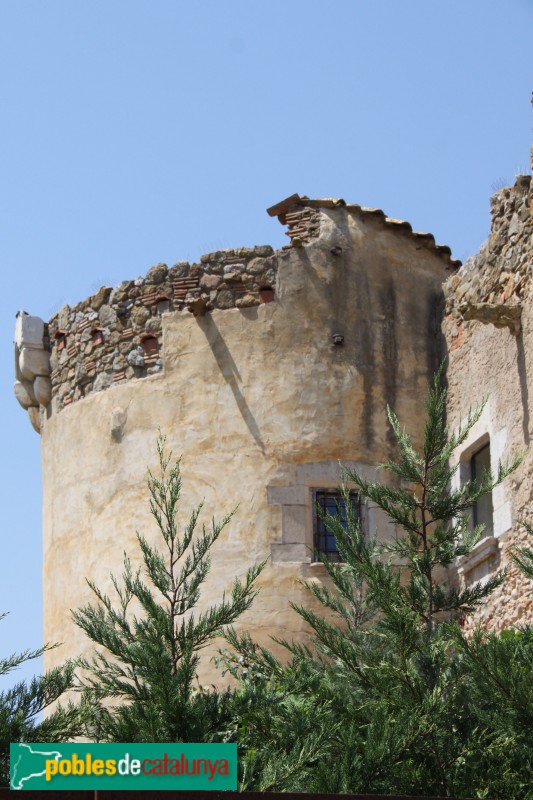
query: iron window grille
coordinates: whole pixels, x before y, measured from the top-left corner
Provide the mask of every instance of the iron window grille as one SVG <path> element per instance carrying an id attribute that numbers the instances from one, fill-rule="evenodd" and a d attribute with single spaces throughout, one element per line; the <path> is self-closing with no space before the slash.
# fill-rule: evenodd
<path id="1" fill-rule="evenodd" d="M 340 491 L 336 490 L 313 490 L 314 510 L 314 561 L 320 561 L 320 556 L 326 557 L 329 561 L 338 562 L 342 561 L 338 548 L 334 533 L 328 530 L 323 518 L 328 515 L 339 519 L 344 529 L 348 530 L 348 519 L 345 501 Z M 356 492 L 350 491 L 348 497 L 352 511 L 361 525 L 362 522 L 362 509 L 361 498 Z"/>

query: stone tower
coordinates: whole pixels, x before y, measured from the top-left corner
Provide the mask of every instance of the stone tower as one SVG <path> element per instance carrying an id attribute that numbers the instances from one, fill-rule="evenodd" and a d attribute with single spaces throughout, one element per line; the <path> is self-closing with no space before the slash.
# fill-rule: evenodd
<path id="1" fill-rule="evenodd" d="M 65 307 L 44 326 L 28 316 L 22 318 L 34 341 L 17 335 L 18 395 L 42 437 L 44 512 L 44 640 L 65 642 L 62 649 L 47 654 L 47 668 L 66 657 L 88 652 L 88 644 L 70 619 L 70 611 L 90 599 L 85 577 L 110 590 L 109 570 L 119 573 L 124 551 L 136 555 L 135 531 L 154 532 L 147 505 L 146 470 L 155 463 L 155 439 L 159 427 L 176 455 L 183 455 L 184 510 L 204 499 L 206 519 L 239 508 L 215 550 L 205 601 L 219 598 L 235 576 L 243 575 L 249 565 L 268 557 L 269 563 L 261 578 L 261 593 L 242 623 L 258 641 L 270 643 L 269 636 L 299 637 L 303 624 L 288 602 L 312 602 L 297 579 L 324 580 L 326 570 L 316 560 L 316 549 L 323 546 L 317 535 L 313 500 L 333 492 L 339 481 L 339 461 L 355 467 L 368 476 L 393 452 L 385 411 L 388 403 L 420 442 L 426 389 L 446 347 L 440 329 L 444 306 L 443 281 L 460 266 L 430 234 L 413 232 L 408 222 L 387 218 L 383 212 L 333 199 L 313 200 L 295 195 L 269 209 L 288 229 L 290 244 L 275 252 L 268 246 L 207 253 L 196 264 L 156 265 L 143 278 L 106 288 L 74 307 Z M 373 530 L 381 523 L 374 507 L 361 508 L 364 525 Z M 31 343 L 38 368 L 25 374 L 20 362 Z"/>

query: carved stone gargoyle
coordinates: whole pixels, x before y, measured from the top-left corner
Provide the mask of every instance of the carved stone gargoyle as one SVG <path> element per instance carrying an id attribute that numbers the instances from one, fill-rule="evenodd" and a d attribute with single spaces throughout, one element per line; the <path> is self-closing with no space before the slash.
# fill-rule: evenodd
<path id="1" fill-rule="evenodd" d="M 23 311 L 17 313 L 15 332 L 15 376 L 14 393 L 21 406 L 27 410 L 32 426 L 40 434 L 40 406 L 48 407 L 51 399 L 50 363 L 50 354 L 46 348 L 44 339 L 45 331 L 45 323 L 38 317 L 32 316 Z"/>

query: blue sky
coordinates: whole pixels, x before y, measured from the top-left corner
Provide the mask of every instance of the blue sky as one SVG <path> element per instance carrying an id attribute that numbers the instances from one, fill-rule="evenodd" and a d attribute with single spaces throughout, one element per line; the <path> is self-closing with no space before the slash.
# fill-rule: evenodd
<path id="1" fill-rule="evenodd" d="M 202 0 L 186 3 L 181 0 L 2 0 L 0 7 L 0 161 L 1 367 L 2 447 L 1 456 L 3 528 L 1 534 L 0 609 L 12 612 L 0 626 L 0 654 L 41 644 L 41 489 L 39 440 L 13 396 L 12 338 L 16 311 L 21 308 L 47 319 L 65 303 L 74 304 L 99 289 L 145 273 L 153 263 L 198 259 L 203 252 L 226 247 L 286 242 L 282 228 L 264 210 L 294 191 L 311 196 L 338 196 L 410 221 L 415 229 L 430 231 L 462 260 L 476 251 L 489 232 L 489 195 L 528 168 L 532 118 L 530 98 L 533 87 L 533 0 L 372 0 L 268 0 Z M 82 448 L 88 430 L 71 446 Z"/>

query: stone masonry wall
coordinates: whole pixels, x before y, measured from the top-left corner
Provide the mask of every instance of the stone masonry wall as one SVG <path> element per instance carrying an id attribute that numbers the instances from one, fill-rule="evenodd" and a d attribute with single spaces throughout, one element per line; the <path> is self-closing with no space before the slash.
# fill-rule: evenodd
<path id="1" fill-rule="evenodd" d="M 477 255 L 468 259 L 458 273 L 450 278 L 445 287 L 447 311 L 459 326 L 467 320 L 477 320 L 503 327 L 511 325 L 520 317 L 520 302 L 526 292 L 533 268 L 531 257 L 531 236 L 533 232 L 533 221 L 530 195 L 531 175 L 520 175 L 512 187 L 507 187 L 495 193 L 490 200 L 491 222 L 490 236 Z"/>
<path id="2" fill-rule="evenodd" d="M 299 249 L 319 239 L 321 232 L 321 210 L 344 208 L 366 220 L 370 219 L 400 235 L 416 239 L 418 246 L 435 253 L 453 269 L 461 262 L 453 261 L 449 247 L 436 244 L 432 234 L 413 231 L 408 222 L 389 218 L 380 209 L 366 208 L 336 199 L 313 200 L 294 194 L 267 211 L 286 226 L 290 244 L 275 253 L 269 245 L 226 250 L 202 255 L 199 263 L 179 262 L 169 269 L 164 263 L 153 266 L 144 278 L 124 282 L 115 288 L 103 287 L 93 296 L 73 307 L 65 306 L 51 319 L 47 329 L 45 346 L 50 348 L 51 387 L 52 401 L 47 413 L 53 413 L 94 392 L 102 391 L 113 384 L 158 373 L 164 366 L 161 315 L 166 312 L 187 310 L 197 317 L 216 309 L 247 308 L 275 299 L 280 255 L 289 248 Z M 341 256 L 342 246 L 332 248 L 332 255 Z"/>
<path id="3" fill-rule="evenodd" d="M 508 569 L 505 581 L 467 623 L 469 629 L 480 621 L 487 629 L 498 630 L 517 624 L 533 621 L 533 587 L 511 561 L 510 554 L 516 547 L 531 546 L 531 538 L 526 533 L 520 520 L 533 521 L 533 455 L 531 441 L 533 434 L 533 301 L 531 285 L 533 266 L 533 202 L 531 176 L 518 176 L 514 186 L 500 190 L 491 199 L 491 232 L 488 240 L 477 255 L 471 258 L 445 284 L 446 310 L 444 329 L 448 347 L 448 420 L 451 428 L 455 430 L 470 410 L 485 400 L 486 404 L 482 416 L 465 443 L 459 458 L 457 480 L 470 478 L 470 458 L 483 443 L 490 440 L 491 468 L 494 473 L 500 461 L 520 452 L 526 453 L 522 466 L 493 491 L 493 514 L 494 536 L 483 539 L 468 557 L 462 558 L 453 574 L 466 585 L 485 580 L 499 569 Z"/>
<path id="4" fill-rule="evenodd" d="M 73 307 L 65 306 L 50 321 L 48 328 L 51 352 L 52 410 L 57 411 L 92 392 L 102 391 L 114 383 L 157 373 L 163 369 L 162 313 L 187 309 L 197 317 L 209 310 L 251 307 L 273 299 L 274 293 L 260 290 L 268 287 L 275 292 L 278 264 L 278 259 L 270 245 L 221 251 L 203 255 L 199 263 L 179 262 L 170 268 L 161 263 L 151 268 L 145 277 L 123 282 L 117 288 L 103 287 L 93 296 Z"/>
<path id="5" fill-rule="evenodd" d="M 328 581 L 324 565 L 314 562 L 313 492 L 338 485 L 339 462 L 349 463 L 373 480 L 375 465 L 391 457 L 393 446 L 384 408 L 390 403 L 419 443 L 425 393 L 441 350 L 440 318 L 442 283 L 452 265 L 449 248 L 437 246 L 432 236 L 413 232 L 408 224 L 390 219 L 378 210 L 353 207 L 335 199 L 289 199 L 275 209 L 291 240 L 287 249 L 258 248 L 205 255 L 198 264 L 154 267 L 145 278 L 105 290 L 74 308 L 63 310 L 48 328 L 53 347 L 54 401 L 42 415 L 44 639 L 64 642 L 62 649 L 46 654 L 46 670 L 68 657 L 90 656 L 91 645 L 72 622 L 70 610 L 91 601 L 86 576 L 112 596 L 111 572 L 119 571 L 125 551 L 139 567 L 136 530 L 155 544 L 157 537 L 146 498 L 146 467 L 155 468 L 154 447 L 158 427 L 166 434 L 169 449 L 182 458 L 184 525 L 188 510 L 204 501 L 205 521 L 238 507 L 217 548 L 201 608 L 206 608 L 227 593 L 232 577 L 243 577 L 248 566 L 268 558 L 257 600 L 241 623 L 259 643 L 272 647 L 271 637 L 303 640 L 305 624 L 292 610 L 289 602 L 313 604 L 299 580 Z M 218 679 L 207 653 L 200 677 L 202 683 Z M 157 298 L 170 295 L 174 313 L 157 314 Z M 258 305 L 261 286 L 274 287 L 274 301 Z M 160 351 L 147 353 L 141 337 L 154 335 Z M 212 312 L 202 315 L 198 300 L 215 305 Z M 134 378 L 160 367 L 165 368 L 141 381 Z M 377 518 L 369 507 L 367 518 L 372 527 Z"/>

